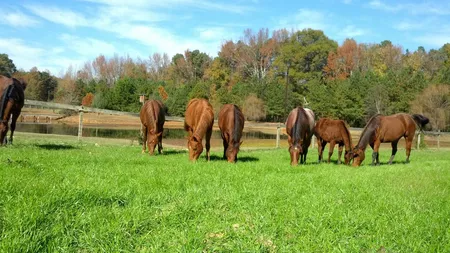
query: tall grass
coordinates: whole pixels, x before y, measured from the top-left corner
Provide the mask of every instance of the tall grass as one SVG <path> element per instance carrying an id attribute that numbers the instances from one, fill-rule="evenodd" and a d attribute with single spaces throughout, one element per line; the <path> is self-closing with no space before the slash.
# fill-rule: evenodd
<path id="1" fill-rule="evenodd" d="M 95 145 L 91 143 L 79 143 L 68 140 L 39 140 L 25 141 L 17 138 L 14 146 L 0 149 L 0 252 L 199 252 L 203 251 L 266 252 L 450 252 L 450 155 L 448 151 L 412 151 L 410 164 L 402 164 L 405 159 L 404 150 L 399 150 L 394 165 L 351 167 L 332 164 L 316 164 L 317 152 L 313 149 L 308 156 L 308 164 L 296 167 L 289 166 L 289 155 L 286 149 L 240 152 L 238 164 L 230 164 L 220 159 L 221 151 L 213 152 L 213 160 L 207 163 L 203 155 L 197 163 L 189 162 L 187 152 L 167 149 L 165 154 L 151 157 L 140 152 L 140 147 L 128 145 Z M 382 150 L 380 160 L 385 163 L 389 159 L 390 150 Z"/>

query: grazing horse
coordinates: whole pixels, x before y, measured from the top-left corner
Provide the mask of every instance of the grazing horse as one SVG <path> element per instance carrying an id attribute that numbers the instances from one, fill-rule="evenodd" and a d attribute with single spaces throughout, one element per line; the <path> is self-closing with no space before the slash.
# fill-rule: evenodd
<path id="1" fill-rule="evenodd" d="M 288 136 L 289 151 L 291 159 L 291 165 L 297 165 L 300 157 L 300 163 L 302 164 L 306 162 L 306 158 L 311 139 L 314 133 L 315 117 L 314 113 L 309 109 L 301 107 L 297 107 L 290 112 L 286 121 L 286 132 Z"/>
<path id="2" fill-rule="evenodd" d="M 165 121 L 165 112 L 163 103 L 157 100 L 148 100 L 142 107 L 140 113 L 140 119 L 142 124 L 143 142 L 142 153 L 146 153 L 146 145 L 148 146 L 149 154 L 152 155 L 154 154 L 154 149 L 158 143 L 158 153 L 161 154 L 163 149 L 162 144 L 162 139 L 163 129 Z"/>
<path id="3" fill-rule="evenodd" d="M 333 153 L 334 148 L 335 144 L 338 144 L 338 164 L 342 163 L 341 162 L 341 158 L 343 147 L 345 146 L 344 164 L 349 164 L 351 159 L 352 143 L 350 132 L 346 123 L 342 120 L 335 120 L 324 118 L 322 118 L 316 122 L 315 129 L 315 135 L 317 138 L 318 149 L 319 155 L 318 160 L 319 164 L 322 160 L 323 151 L 327 143 L 330 143 L 329 147 L 328 162 L 330 164 L 330 159 Z"/>
<path id="4" fill-rule="evenodd" d="M 13 142 L 13 136 L 16 126 L 16 122 L 21 112 L 25 100 L 24 91 L 27 85 L 25 81 L 12 78 L 5 77 L 0 75 L 0 115 L 1 119 L 0 124 L 0 145 L 6 144 L 7 140 L 6 136 L 8 129 L 8 121 L 12 115 L 10 137 L 9 143 L 12 144 Z"/>
<path id="5" fill-rule="evenodd" d="M 391 164 L 397 151 L 397 145 L 399 140 L 403 137 L 405 138 L 406 154 L 406 163 L 409 163 L 410 151 L 416 128 L 416 123 L 421 130 L 429 121 L 429 119 L 422 115 L 416 114 L 411 115 L 403 113 L 400 113 L 388 116 L 385 116 L 378 114 L 372 117 L 366 125 L 357 144 L 353 150 L 353 166 L 359 166 L 365 158 L 365 150 L 368 144 L 373 149 L 372 160 L 372 165 L 379 164 L 379 155 L 378 151 L 381 143 L 391 143 L 392 149 L 392 154 L 388 163 Z"/>
<path id="6" fill-rule="evenodd" d="M 218 120 L 219 127 L 221 131 L 221 136 L 223 140 L 224 152 L 223 158 L 228 160 L 228 162 L 237 162 L 237 154 L 239 150 L 241 144 L 240 139 L 241 139 L 244 125 L 244 116 L 239 107 L 233 104 L 225 104 L 221 109 L 219 113 Z"/>
<path id="7" fill-rule="evenodd" d="M 213 109 L 210 103 L 205 99 L 193 99 L 189 101 L 185 114 L 184 129 L 189 133 L 188 139 L 189 159 L 193 161 L 197 160 L 200 155 L 203 151 L 202 140 L 205 136 L 206 142 L 206 152 L 207 160 L 210 161 L 210 142 L 214 120 L 214 114 Z"/>

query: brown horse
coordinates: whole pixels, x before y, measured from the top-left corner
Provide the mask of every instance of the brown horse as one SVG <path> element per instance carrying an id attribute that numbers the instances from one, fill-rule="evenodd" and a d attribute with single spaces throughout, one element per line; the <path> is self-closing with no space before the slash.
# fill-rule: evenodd
<path id="1" fill-rule="evenodd" d="M 162 144 L 162 139 L 163 129 L 165 121 L 165 112 L 163 103 L 159 101 L 155 100 L 148 100 L 142 107 L 140 113 L 140 119 L 142 124 L 143 142 L 142 153 L 146 153 L 146 144 L 147 144 L 150 156 L 154 154 L 154 149 L 158 143 L 158 153 L 161 154 L 163 149 Z"/>
<path id="2" fill-rule="evenodd" d="M 356 146 L 353 151 L 353 166 L 359 166 L 365 158 L 365 150 L 368 144 L 373 149 L 372 160 L 372 165 L 379 164 L 379 147 L 381 143 L 391 143 L 392 149 L 392 154 L 389 161 L 391 165 L 396 153 L 398 141 L 403 137 L 405 138 L 406 154 L 406 163 L 409 163 L 410 151 L 416 128 L 416 123 L 421 130 L 429 121 L 429 119 L 422 115 L 416 114 L 411 115 L 403 113 L 388 116 L 385 116 L 378 114 L 372 117 L 366 125 Z"/>
<path id="3" fill-rule="evenodd" d="M 10 130 L 11 128 L 9 144 L 13 144 L 13 136 L 16 126 L 16 122 L 21 112 L 25 100 L 24 91 L 26 88 L 26 82 L 18 79 L 5 77 L 0 75 L 0 115 L 1 119 L 0 126 L 0 145 L 6 144 L 7 140 L 6 136 L 8 129 L 8 123 L 11 116 L 12 116 Z"/>
<path id="4" fill-rule="evenodd" d="M 203 150 L 202 140 L 205 136 L 206 142 L 206 152 L 207 160 L 210 161 L 210 141 L 212 132 L 212 128 L 214 123 L 214 116 L 213 109 L 210 103 L 205 99 L 193 99 L 189 101 L 185 114 L 185 118 L 184 127 L 189 134 L 188 139 L 189 159 L 194 161 L 198 159 Z"/>
<path id="5" fill-rule="evenodd" d="M 300 157 L 300 163 L 305 163 L 308 150 L 312 137 L 314 133 L 315 118 L 314 113 L 309 109 L 300 107 L 296 107 L 290 112 L 286 121 L 286 132 L 288 135 L 288 139 L 289 149 L 291 160 L 291 165 L 297 165 Z"/>
<path id="6" fill-rule="evenodd" d="M 224 152 L 223 158 L 228 160 L 228 162 L 237 162 L 237 156 L 241 144 L 240 139 L 241 139 L 244 125 L 244 116 L 240 109 L 236 105 L 232 104 L 225 104 L 221 109 L 219 113 L 218 119 L 219 127 L 221 131 L 221 136 L 223 140 Z"/>
<path id="7" fill-rule="evenodd" d="M 329 147 L 328 162 L 330 164 L 330 159 L 333 153 L 334 148 L 335 144 L 338 144 L 338 164 L 342 163 L 341 162 L 341 157 L 344 145 L 345 147 L 344 164 L 349 164 L 350 163 L 352 147 L 352 142 L 350 132 L 346 123 L 342 120 L 335 120 L 324 118 L 318 120 L 315 126 L 315 135 L 317 138 L 318 149 L 319 155 L 318 160 L 319 164 L 322 160 L 323 151 L 327 143 L 330 143 Z"/>

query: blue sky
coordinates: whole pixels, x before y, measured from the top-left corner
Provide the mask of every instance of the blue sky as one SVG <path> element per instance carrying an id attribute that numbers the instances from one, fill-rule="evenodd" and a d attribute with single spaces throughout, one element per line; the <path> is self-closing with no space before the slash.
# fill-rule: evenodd
<path id="1" fill-rule="evenodd" d="M 155 52 L 166 53 L 170 56 L 188 49 L 198 49 L 215 57 L 223 41 L 231 39 L 237 40 L 243 36 L 243 30 L 249 28 L 255 31 L 267 27 L 270 31 L 281 28 L 296 29 L 310 28 L 323 30 L 327 36 L 341 44 L 345 38 L 354 38 L 357 42 L 378 43 L 386 39 L 411 51 L 416 50 L 418 46 L 424 46 L 426 50 L 439 48 L 450 41 L 450 1 L 428 0 L 399 0 L 395 1 L 379 0 L 329 0 L 299 1 L 232 0 L 224 1 L 200 0 L 103 0 L 49 1 L 3 0 L 1 6 L 4 15 L 0 21 L 0 28 L 2 32 L 0 39 L 0 53 L 7 53 L 18 68 L 28 70 L 34 66 L 41 70 L 48 70 L 55 75 L 59 75 L 70 66 L 76 69 L 81 68 L 84 62 L 93 60 L 97 56 L 102 54 L 108 57 L 115 55 L 146 59 Z"/>

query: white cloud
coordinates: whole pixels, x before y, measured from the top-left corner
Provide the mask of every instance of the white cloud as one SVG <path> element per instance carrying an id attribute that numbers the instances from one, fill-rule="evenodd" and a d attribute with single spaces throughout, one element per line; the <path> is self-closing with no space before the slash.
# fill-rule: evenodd
<path id="1" fill-rule="evenodd" d="M 367 32 L 360 28 L 356 28 L 356 27 L 352 25 L 348 25 L 343 29 L 341 33 L 346 37 L 348 38 L 352 38 L 364 35 L 367 34 L 365 33 Z"/>
<path id="2" fill-rule="evenodd" d="M 17 12 L 11 13 L 13 12 L 8 12 L 0 19 L 0 23 L 6 24 L 15 27 L 31 27 L 37 25 L 39 22 L 35 19 L 30 16 L 26 15 L 21 12 Z"/>
<path id="3" fill-rule="evenodd" d="M 405 31 L 418 30 L 424 27 L 423 23 L 412 22 L 404 21 L 398 22 L 400 23 L 394 25 L 394 28 L 397 30 L 401 31 Z"/>
<path id="4" fill-rule="evenodd" d="M 433 47 L 438 48 L 442 47 L 444 44 L 449 43 L 450 43 L 450 35 L 448 34 L 441 34 L 436 33 L 432 34 L 426 34 L 422 36 L 417 37 L 414 39 L 415 41 L 423 44 L 423 46 L 429 46 Z"/>
<path id="5" fill-rule="evenodd" d="M 64 41 L 67 48 L 74 51 L 82 56 L 93 57 L 100 55 L 98 54 L 111 55 L 118 51 L 112 44 L 96 39 L 83 37 L 83 38 L 67 34 L 63 34 L 60 38 L 63 42 Z"/>
<path id="6" fill-rule="evenodd" d="M 201 39 L 208 40 L 212 40 L 223 39 L 228 36 L 230 35 L 230 33 L 226 31 L 226 29 L 222 27 L 198 27 L 200 28 L 196 28 L 196 30 L 198 33 Z"/>
<path id="7" fill-rule="evenodd" d="M 64 25 L 70 27 L 84 26 L 88 26 L 90 22 L 82 15 L 73 11 L 56 7 L 45 6 L 41 5 L 26 5 L 25 7 L 34 14 L 42 18 L 51 22 Z"/>
<path id="8" fill-rule="evenodd" d="M 179 7 L 182 6 L 186 6 L 192 8 L 208 10 L 216 10 L 225 12 L 242 14 L 254 10 L 253 7 L 236 3 L 221 3 L 216 1 L 198 0 L 166 0 L 162 1 L 158 0 L 130 0 L 126 1 L 118 0 L 86 0 L 84 1 L 108 5 L 111 6 L 116 6 L 121 8 L 125 6 L 129 6 L 143 8 L 172 8 L 175 6 Z"/>
<path id="9" fill-rule="evenodd" d="M 374 0 L 369 3 L 370 8 L 377 9 L 389 12 L 396 12 L 403 11 L 411 14 L 418 15 L 450 15 L 450 4 L 441 2 L 439 4 L 435 4 L 430 2 L 416 3 L 390 4 L 385 3 L 379 0 Z"/>
<path id="10" fill-rule="evenodd" d="M 324 30 L 330 26 L 326 22 L 327 14 L 322 12 L 309 9 L 300 9 L 297 14 L 287 18 L 282 19 L 279 23 L 280 27 L 284 27 L 289 26 L 295 29 L 303 29 L 308 28 Z"/>

